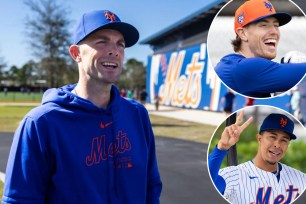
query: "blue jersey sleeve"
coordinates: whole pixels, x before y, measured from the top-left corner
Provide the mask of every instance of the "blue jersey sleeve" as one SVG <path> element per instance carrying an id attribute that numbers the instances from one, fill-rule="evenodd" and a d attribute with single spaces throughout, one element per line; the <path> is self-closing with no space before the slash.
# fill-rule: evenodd
<path id="1" fill-rule="evenodd" d="M 162 189 L 162 183 L 159 172 L 158 167 L 156 155 L 155 141 L 151 123 L 149 117 L 147 110 L 145 108 L 141 108 L 142 112 L 141 113 L 143 120 L 143 127 L 145 131 L 146 135 L 147 142 L 149 154 L 148 156 L 149 158 L 148 162 L 147 183 L 147 195 L 146 204 L 159 204 L 160 202 L 160 197 Z"/>
<path id="2" fill-rule="evenodd" d="M 286 64 L 281 64 L 262 58 L 245 58 L 240 60 L 237 66 L 233 68 L 233 76 L 237 84 L 240 84 L 239 88 L 241 93 L 246 93 L 259 92 L 264 93 L 283 92 L 288 90 L 294 86 L 302 79 L 306 72 L 306 63 Z"/>
<path id="3" fill-rule="evenodd" d="M 45 197 L 49 176 L 48 160 L 44 150 L 45 148 L 44 143 L 38 134 L 38 128 L 39 129 L 30 117 L 26 117 L 22 122 L 17 130 L 16 130 L 11 148 L 6 171 L 6 179 L 5 183 L 2 204 L 14 203 L 23 204 L 41 204 L 45 203 Z"/>
<path id="4" fill-rule="evenodd" d="M 218 174 L 223 160 L 225 156 L 226 156 L 228 151 L 223 150 L 219 150 L 216 146 L 208 157 L 208 161 L 209 171 L 212 179 L 216 187 L 222 195 L 224 193 L 226 186 L 225 180 Z"/>

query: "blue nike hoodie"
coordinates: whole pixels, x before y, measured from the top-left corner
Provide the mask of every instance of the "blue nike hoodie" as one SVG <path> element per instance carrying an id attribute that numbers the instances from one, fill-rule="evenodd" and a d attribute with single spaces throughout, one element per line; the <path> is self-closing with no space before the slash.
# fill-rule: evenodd
<path id="1" fill-rule="evenodd" d="M 93 204 L 97 203 L 102 204 L 153 204 L 158 203 L 162 187 L 156 157 L 154 137 L 147 110 L 138 102 L 121 97 L 117 88 L 112 86 L 110 103 L 106 109 L 99 108 L 89 101 L 74 95 L 71 91 L 77 85 L 67 85 L 67 86 L 47 90 L 43 97 L 42 105 L 29 112 L 22 121 L 15 133 L 6 170 L 6 178 L 2 204 L 14 203 L 23 204 L 81 204 L 88 203 Z"/>

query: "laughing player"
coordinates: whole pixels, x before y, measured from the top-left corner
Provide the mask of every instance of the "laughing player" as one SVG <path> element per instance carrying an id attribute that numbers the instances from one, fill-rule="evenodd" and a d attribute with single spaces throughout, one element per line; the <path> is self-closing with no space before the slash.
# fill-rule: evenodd
<path id="1" fill-rule="evenodd" d="M 215 70 L 220 79 L 230 88 L 235 91 L 246 96 L 257 98 L 271 97 L 271 93 L 287 91 L 298 83 L 306 73 L 306 63 L 294 63 L 288 59 L 282 64 L 270 61 L 276 57 L 280 34 L 279 27 L 288 23 L 291 19 L 291 15 L 283 12 L 276 12 L 272 4 L 266 0 L 250 0 L 241 5 L 236 11 L 235 16 L 235 24 L 234 28 L 236 35 L 236 39 L 232 43 L 235 53 L 224 56 L 216 66 Z M 290 54 L 290 58 L 295 58 L 294 54 Z"/>

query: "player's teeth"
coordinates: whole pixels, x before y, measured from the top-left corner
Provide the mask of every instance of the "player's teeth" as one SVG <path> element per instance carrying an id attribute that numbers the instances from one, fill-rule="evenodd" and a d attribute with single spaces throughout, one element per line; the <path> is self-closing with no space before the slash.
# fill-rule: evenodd
<path id="1" fill-rule="evenodd" d="M 275 153 L 271 151 L 270 152 L 270 153 L 276 156 L 280 154 L 281 153 Z"/>
<path id="2" fill-rule="evenodd" d="M 270 39 L 272 40 L 268 40 L 264 43 L 274 43 L 275 45 L 276 41 L 277 40 Z"/>
<path id="3" fill-rule="evenodd" d="M 279 155 L 279 153 L 270 152 L 274 155 Z"/>
<path id="4" fill-rule="evenodd" d="M 108 66 L 116 66 L 116 64 L 112 63 L 103 63 L 103 65 Z"/>

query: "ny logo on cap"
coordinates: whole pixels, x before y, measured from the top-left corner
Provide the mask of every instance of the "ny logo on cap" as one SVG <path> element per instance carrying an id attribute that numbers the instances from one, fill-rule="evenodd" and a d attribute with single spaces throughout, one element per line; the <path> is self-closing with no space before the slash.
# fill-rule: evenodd
<path id="1" fill-rule="evenodd" d="M 271 3 L 269 1 L 265 2 L 267 1 L 264 2 L 266 8 L 269 9 L 270 12 L 272 12 L 273 7 Z"/>
<path id="2" fill-rule="evenodd" d="M 283 128 L 284 127 L 287 125 L 287 119 L 281 118 L 280 120 L 280 124 Z"/>
<path id="3" fill-rule="evenodd" d="M 112 13 L 108 11 L 105 11 L 105 18 L 110 21 L 112 22 L 116 20 L 116 18 L 115 14 Z"/>
<path id="4" fill-rule="evenodd" d="M 237 19 L 239 24 L 243 24 L 244 20 L 244 13 L 243 13 L 239 15 Z"/>

